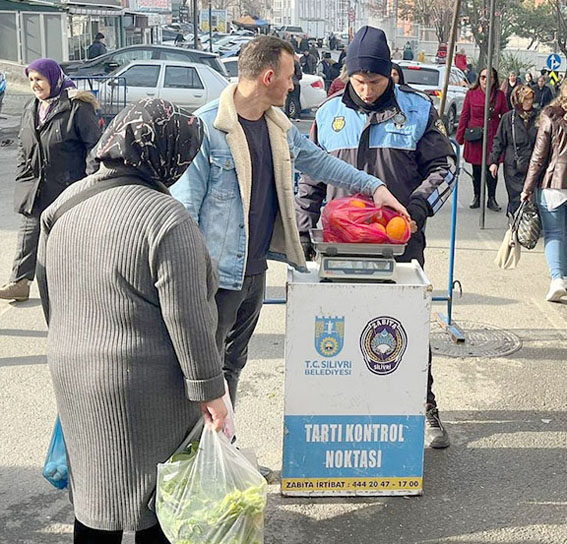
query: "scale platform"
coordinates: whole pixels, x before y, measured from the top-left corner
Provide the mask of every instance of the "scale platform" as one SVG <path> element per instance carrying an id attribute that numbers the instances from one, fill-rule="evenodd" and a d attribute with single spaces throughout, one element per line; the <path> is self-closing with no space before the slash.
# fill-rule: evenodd
<path id="1" fill-rule="evenodd" d="M 355 281 L 378 282 L 395 282 L 395 257 L 404 254 L 406 244 L 360 244 L 327 242 L 323 242 L 323 231 L 319 229 L 310 229 L 311 241 L 317 253 L 317 261 L 319 265 L 319 278 L 324 281 Z"/>

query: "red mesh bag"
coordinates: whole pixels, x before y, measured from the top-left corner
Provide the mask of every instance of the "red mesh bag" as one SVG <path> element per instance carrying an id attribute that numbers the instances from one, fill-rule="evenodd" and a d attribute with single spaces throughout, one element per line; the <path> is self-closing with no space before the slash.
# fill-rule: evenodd
<path id="1" fill-rule="evenodd" d="M 360 194 L 331 200 L 324 208 L 322 216 L 324 242 L 349 243 L 402 244 L 406 244 L 411 235 L 410 227 L 407 219 L 389 208 L 379 208 L 375 206 L 372 200 L 364 195 Z"/>

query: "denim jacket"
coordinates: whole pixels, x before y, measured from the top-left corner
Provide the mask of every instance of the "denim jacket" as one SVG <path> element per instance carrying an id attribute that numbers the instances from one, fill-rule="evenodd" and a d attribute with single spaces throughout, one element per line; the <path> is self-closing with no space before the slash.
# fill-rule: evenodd
<path id="1" fill-rule="evenodd" d="M 194 112 L 204 124 L 204 137 L 201 149 L 189 168 L 171 189 L 171 194 L 183 203 L 198 224 L 212 258 L 218 263 L 219 288 L 241 290 L 244 278 L 248 247 L 248 221 L 252 182 L 252 166 L 246 137 L 240 125 L 234 103 L 235 84 L 226 87 L 219 99 Z M 271 144 L 279 211 L 276 218 L 268 258 L 286 262 L 300 270 L 305 270 L 306 265 L 296 224 L 293 185 L 294 168 L 307 174 L 311 177 L 356 192 L 372 195 L 383 182 L 328 154 L 304 137 L 279 109 L 272 107 L 265 115 Z"/>

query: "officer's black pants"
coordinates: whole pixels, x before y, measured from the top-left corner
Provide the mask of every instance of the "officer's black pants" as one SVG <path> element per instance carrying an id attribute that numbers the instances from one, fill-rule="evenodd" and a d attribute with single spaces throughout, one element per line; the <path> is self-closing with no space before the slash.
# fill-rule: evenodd
<path id="1" fill-rule="evenodd" d="M 404 254 L 396 259 L 399 262 L 409 262 L 413 260 L 417 260 L 422 268 L 424 268 L 425 262 L 424 255 L 424 251 L 426 247 L 426 239 L 423 231 L 419 231 L 411 236 L 406 248 Z M 432 364 L 432 356 L 431 347 L 429 347 L 428 362 L 428 375 L 427 398 L 427 403 L 436 406 L 436 400 L 432 388 L 434 380 L 432 374 L 431 368 Z"/>

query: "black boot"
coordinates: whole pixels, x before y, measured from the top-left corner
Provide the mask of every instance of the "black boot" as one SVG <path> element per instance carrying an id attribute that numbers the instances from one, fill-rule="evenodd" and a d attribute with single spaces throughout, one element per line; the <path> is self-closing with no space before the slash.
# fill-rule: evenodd
<path id="1" fill-rule="evenodd" d="M 500 212 L 502 208 L 500 207 L 495 199 L 495 197 L 491 196 L 493 197 L 488 197 L 487 206 L 489 209 L 496 212 Z"/>
<path id="2" fill-rule="evenodd" d="M 478 209 L 480 206 L 480 197 L 479 195 L 475 195 L 469 207 L 472 209 Z"/>

